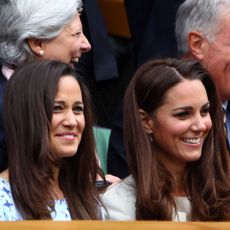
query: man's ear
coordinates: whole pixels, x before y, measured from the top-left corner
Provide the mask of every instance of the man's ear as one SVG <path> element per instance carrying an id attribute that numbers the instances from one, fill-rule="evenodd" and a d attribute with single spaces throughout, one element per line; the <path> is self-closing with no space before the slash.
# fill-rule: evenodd
<path id="1" fill-rule="evenodd" d="M 201 61 L 204 59 L 204 53 L 207 46 L 207 42 L 208 42 L 206 38 L 203 34 L 198 31 L 193 31 L 188 34 L 188 41 L 189 51 L 192 55 L 192 56 Z"/>
<path id="2" fill-rule="evenodd" d="M 42 41 L 38 39 L 33 38 L 29 38 L 28 41 L 28 43 L 31 49 L 35 54 L 39 56 L 43 56 L 44 52 L 44 45 Z"/>
<path id="3" fill-rule="evenodd" d="M 139 110 L 139 115 L 141 119 L 142 123 L 142 125 L 144 129 L 147 134 L 152 134 L 153 132 L 153 120 L 151 118 L 144 110 L 140 109 Z"/>

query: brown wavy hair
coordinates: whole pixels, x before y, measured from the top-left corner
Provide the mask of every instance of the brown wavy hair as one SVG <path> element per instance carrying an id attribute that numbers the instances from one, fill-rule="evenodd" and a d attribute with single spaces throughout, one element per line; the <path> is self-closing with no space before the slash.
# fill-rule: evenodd
<path id="1" fill-rule="evenodd" d="M 208 72 L 204 70 L 199 62 L 192 60 L 163 59 L 161 60 L 152 60 L 144 64 L 138 69 L 130 83 L 126 92 L 124 104 L 124 139 L 127 155 L 129 169 L 134 178 L 136 185 L 137 198 L 136 203 L 136 219 L 141 220 L 171 220 L 172 216 L 173 208 L 176 208 L 173 195 L 175 191 L 175 181 L 174 177 L 159 160 L 157 156 L 160 150 L 157 148 L 155 143 L 150 141 L 148 135 L 143 128 L 139 112 L 139 108 L 152 115 L 156 109 L 162 105 L 166 92 L 171 88 L 185 79 L 192 80 L 196 79 L 202 82 L 207 92 L 208 98 L 210 102 L 210 114 L 213 124 L 203 146 L 202 155 L 199 160 L 189 163 L 183 180 L 186 194 L 191 202 L 191 216 L 192 220 L 210 221 L 225 220 L 230 220 L 230 190 L 229 155 L 226 144 L 226 137 L 224 132 L 223 113 L 221 103 L 216 91 L 215 86 L 210 77 Z"/>
<path id="2" fill-rule="evenodd" d="M 4 102 L 4 117 L 9 165 L 9 178 L 14 201 L 18 210 L 24 219 L 51 219 L 50 209 L 54 211 L 54 202 L 50 186 L 50 182 L 53 177 L 52 169 L 55 166 L 60 168 L 59 179 L 59 183 L 67 202 L 72 219 L 100 219 L 99 207 L 100 201 L 98 193 L 95 186 L 96 175 L 102 173 L 98 166 L 95 154 L 95 146 L 92 128 L 93 118 L 89 94 L 86 88 L 77 78 L 75 71 L 67 64 L 57 61 L 41 61 L 28 64 L 18 68 L 9 81 Z M 76 154 L 61 161 L 57 161 L 49 150 L 49 133 L 53 110 L 55 97 L 59 80 L 67 75 L 71 75 L 77 80 L 80 86 L 83 98 L 85 122 L 85 127 L 81 141 Z"/>

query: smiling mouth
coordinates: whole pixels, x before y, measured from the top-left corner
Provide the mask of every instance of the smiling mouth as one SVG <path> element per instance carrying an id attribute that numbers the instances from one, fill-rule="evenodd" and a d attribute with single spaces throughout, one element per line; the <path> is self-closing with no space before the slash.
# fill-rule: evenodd
<path id="1" fill-rule="evenodd" d="M 77 57 L 74 58 L 73 59 L 72 57 L 71 62 L 76 62 L 76 64 L 79 60 L 79 58 Z"/>
<path id="2" fill-rule="evenodd" d="M 75 138 L 77 136 L 75 135 L 67 134 L 69 135 L 61 135 L 65 138 Z"/>
<path id="3" fill-rule="evenodd" d="M 67 140 L 74 140 L 78 137 L 77 136 L 76 134 L 60 134 L 55 136 L 57 136 L 57 137 Z"/>
<path id="4" fill-rule="evenodd" d="M 189 144 L 200 144 L 201 140 L 200 136 L 199 138 L 183 138 L 182 141 Z"/>

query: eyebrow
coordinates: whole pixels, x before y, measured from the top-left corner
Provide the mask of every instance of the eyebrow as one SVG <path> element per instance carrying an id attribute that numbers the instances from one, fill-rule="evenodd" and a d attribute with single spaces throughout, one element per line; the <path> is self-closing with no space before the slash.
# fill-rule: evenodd
<path id="1" fill-rule="evenodd" d="M 187 110 L 192 109 L 192 106 L 184 106 L 180 107 L 173 109 L 173 111 L 182 110 Z M 210 105 L 210 102 L 205 103 L 203 106 L 202 104 L 202 108 Z"/>
<path id="2" fill-rule="evenodd" d="M 66 104 L 66 102 L 61 100 L 55 100 L 54 103 L 62 104 Z M 83 105 L 83 102 L 81 101 L 77 101 L 75 102 L 74 103 L 74 104 L 81 105 Z"/>

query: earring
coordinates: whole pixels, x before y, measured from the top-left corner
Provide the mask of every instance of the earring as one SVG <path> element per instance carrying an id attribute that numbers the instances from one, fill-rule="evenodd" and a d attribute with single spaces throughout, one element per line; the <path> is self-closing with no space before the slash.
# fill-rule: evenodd
<path id="1" fill-rule="evenodd" d="M 39 53 L 40 56 L 43 56 L 44 54 L 44 50 L 40 50 Z"/>
<path id="2" fill-rule="evenodd" d="M 151 134 L 149 134 L 150 143 L 151 142 L 153 142 L 153 138 Z"/>

